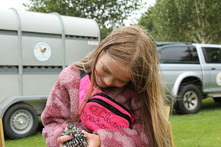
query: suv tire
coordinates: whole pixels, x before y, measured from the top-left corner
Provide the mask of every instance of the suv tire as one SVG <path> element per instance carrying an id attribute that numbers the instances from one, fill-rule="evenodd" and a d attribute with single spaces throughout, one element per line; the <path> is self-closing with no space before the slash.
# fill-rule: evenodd
<path id="1" fill-rule="evenodd" d="M 190 85 L 187 85 L 180 87 L 180 91 L 179 91 L 177 99 L 175 103 L 175 109 L 177 113 L 184 114 L 190 114 L 197 113 L 200 109 L 202 102 L 202 96 L 201 92 L 197 86 L 192 84 L 188 84 Z"/>

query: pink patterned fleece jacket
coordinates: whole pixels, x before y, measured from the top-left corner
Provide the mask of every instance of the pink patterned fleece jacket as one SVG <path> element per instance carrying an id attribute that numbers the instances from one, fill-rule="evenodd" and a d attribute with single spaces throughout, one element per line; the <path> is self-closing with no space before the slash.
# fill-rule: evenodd
<path id="1" fill-rule="evenodd" d="M 42 133 L 46 140 L 46 142 L 49 147 L 58 147 L 57 139 L 67 126 L 66 120 L 70 119 L 78 114 L 79 104 L 79 96 L 80 76 L 80 72 L 75 66 L 71 65 L 64 69 L 60 74 L 57 79 L 57 80 L 52 89 L 45 108 L 41 116 L 42 121 L 44 128 Z M 132 129 L 128 128 L 120 129 L 119 130 L 113 129 L 100 129 L 93 131 L 89 130 L 83 123 L 79 122 L 72 122 L 78 127 L 90 133 L 94 134 L 99 135 L 101 143 L 101 147 L 148 147 L 148 139 L 146 135 L 142 130 L 140 115 L 140 107 L 141 103 L 138 96 L 132 89 L 128 88 L 120 89 L 122 88 L 112 88 L 103 92 L 117 101 L 133 112 L 135 116 L 135 122 L 132 127 Z"/>

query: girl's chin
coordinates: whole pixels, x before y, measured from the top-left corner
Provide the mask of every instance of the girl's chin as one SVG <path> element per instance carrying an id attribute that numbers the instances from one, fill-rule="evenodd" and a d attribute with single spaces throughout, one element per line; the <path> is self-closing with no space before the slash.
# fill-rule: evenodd
<path id="1" fill-rule="evenodd" d="M 97 85 L 102 88 L 106 88 L 109 87 L 100 82 L 97 82 Z"/>
<path id="2" fill-rule="evenodd" d="M 105 84 L 101 79 L 100 77 L 96 77 L 96 83 L 99 87 L 103 88 L 107 88 L 109 86 L 105 85 Z"/>

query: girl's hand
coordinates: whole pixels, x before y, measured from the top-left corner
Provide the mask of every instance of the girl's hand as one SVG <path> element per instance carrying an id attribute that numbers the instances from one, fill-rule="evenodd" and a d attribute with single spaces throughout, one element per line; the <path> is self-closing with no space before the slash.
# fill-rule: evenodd
<path id="1" fill-rule="evenodd" d="M 58 143 L 60 147 L 62 147 L 63 143 L 73 138 L 74 137 L 68 136 L 60 136 L 57 140 Z"/>
<path id="2" fill-rule="evenodd" d="M 88 147 L 100 147 L 100 137 L 98 135 L 92 134 L 89 133 L 83 130 L 82 131 L 86 136 L 87 141 L 88 143 Z"/>

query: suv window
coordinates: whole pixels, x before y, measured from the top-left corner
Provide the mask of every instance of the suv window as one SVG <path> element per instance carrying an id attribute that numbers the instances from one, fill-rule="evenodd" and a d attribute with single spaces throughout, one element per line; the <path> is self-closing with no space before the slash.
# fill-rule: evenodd
<path id="1" fill-rule="evenodd" d="M 160 49 L 158 53 L 159 55 L 160 64 L 161 63 L 165 63 L 174 64 L 172 63 L 181 64 L 199 64 L 199 60 L 196 48 L 192 46 L 171 46 L 169 47 L 165 47 Z"/>
<path id="2" fill-rule="evenodd" d="M 221 48 L 203 47 L 203 49 L 202 47 L 203 51 L 206 63 L 221 63 Z"/>

